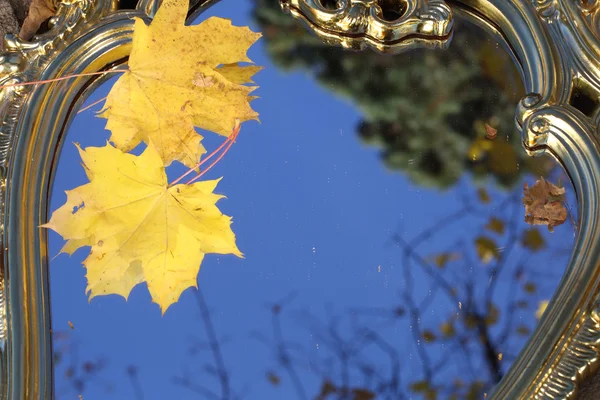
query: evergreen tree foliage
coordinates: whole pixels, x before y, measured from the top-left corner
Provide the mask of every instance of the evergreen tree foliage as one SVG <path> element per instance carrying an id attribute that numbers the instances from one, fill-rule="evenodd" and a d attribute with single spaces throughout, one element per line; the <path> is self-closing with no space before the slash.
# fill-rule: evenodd
<path id="1" fill-rule="evenodd" d="M 327 90 L 352 101 L 362 113 L 362 120 L 357 128 L 358 135 L 367 144 L 380 146 L 383 163 L 391 169 L 402 171 L 412 180 L 421 185 L 442 188 L 451 187 L 467 170 L 477 179 L 492 176 L 502 187 L 511 187 L 523 172 L 532 172 L 537 175 L 544 175 L 553 165 L 546 160 L 531 159 L 522 148 L 520 135 L 516 131 L 514 120 L 515 107 L 524 93 L 519 75 L 509 54 L 491 37 L 477 27 L 463 20 L 456 21 L 454 36 L 448 50 L 413 50 L 397 55 L 383 55 L 370 51 L 355 52 L 324 44 L 296 20 L 282 12 L 276 2 L 271 0 L 257 0 L 253 15 L 265 36 L 267 49 L 275 64 L 284 70 L 305 70 Z M 485 123 L 499 130 L 496 140 L 485 139 Z"/>

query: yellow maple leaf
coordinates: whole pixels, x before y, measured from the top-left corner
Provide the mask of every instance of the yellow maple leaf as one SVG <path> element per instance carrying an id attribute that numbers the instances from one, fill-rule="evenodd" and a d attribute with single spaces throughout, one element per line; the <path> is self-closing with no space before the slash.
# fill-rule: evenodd
<path id="1" fill-rule="evenodd" d="M 500 219 L 495 217 L 491 217 L 489 223 L 484 227 L 487 229 L 501 235 L 503 234 L 505 230 L 505 226 L 503 221 Z"/>
<path id="2" fill-rule="evenodd" d="M 70 253 L 82 246 L 91 246 L 91 252 L 84 262 L 88 284 L 87 289 L 90 299 L 98 295 L 117 294 L 127 298 L 134 286 L 145 281 L 153 299 L 161 308 L 163 314 L 170 305 L 176 302 L 186 288 L 195 287 L 200 265 L 206 253 L 233 254 L 243 257 L 235 243 L 235 236 L 230 227 L 231 218 L 221 213 L 215 202 L 224 197 L 213 193 L 219 179 L 191 184 L 169 186 L 161 157 L 151 141 L 141 156 L 123 153 L 109 144 L 104 147 L 90 147 L 79 151 L 90 182 L 67 192 L 67 202 L 53 213 L 51 220 L 44 227 L 54 230 L 68 240 L 62 252 Z"/>
<path id="3" fill-rule="evenodd" d="M 484 264 L 488 264 L 490 262 L 494 259 L 499 259 L 500 253 L 495 243 L 490 237 L 480 236 L 475 239 L 475 245 L 476 251 L 480 259 Z"/>
<path id="4" fill-rule="evenodd" d="M 531 228 L 524 231 L 522 235 L 521 242 L 524 247 L 534 252 L 538 251 L 544 248 L 546 245 L 545 241 L 539 230 L 535 228 Z"/>
<path id="5" fill-rule="evenodd" d="M 547 300 L 543 300 L 538 304 L 538 308 L 536 311 L 536 318 L 539 319 L 541 318 L 547 308 L 549 301 Z"/>
<path id="6" fill-rule="evenodd" d="M 461 258 L 461 254 L 454 252 L 445 252 L 435 255 L 427 257 L 427 260 L 434 263 L 438 268 L 443 268 L 450 262 L 458 260 Z"/>
<path id="7" fill-rule="evenodd" d="M 206 151 L 201 143 L 202 137 L 194 130 L 198 127 L 228 137 L 236 121 L 258 120 L 258 115 L 248 103 L 255 97 L 249 95 L 256 87 L 242 85 L 251 82 L 251 76 L 263 67 L 253 66 L 239 66 L 238 62 L 251 62 L 246 53 L 248 49 L 262 34 L 252 32 L 248 27 L 234 27 L 229 20 L 213 17 L 196 26 L 184 26 L 190 0 L 164 0 L 149 27 L 140 17 L 135 20 L 131 54 L 128 61 L 129 70 L 118 79 L 110 92 L 100 117 L 107 118 L 106 128 L 112 132 L 110 140 L 119 150 L 129 151 L 142 142 L 153 142 L 165 165 L 177 160 L 189 167 L 195 166 Z"/>

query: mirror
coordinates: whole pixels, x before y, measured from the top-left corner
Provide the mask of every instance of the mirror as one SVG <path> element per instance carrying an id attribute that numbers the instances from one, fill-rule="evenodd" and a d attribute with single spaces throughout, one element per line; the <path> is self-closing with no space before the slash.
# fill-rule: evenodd
<path id="1" fill-rule="evenodd" d="M 575 190 L 557 162 L 547 157 L 529 158 L 514 125 L 515 106 L 525 93 L 515 64 L 499 43 L 468 21 L 456 18 L 454 38 L 448 50 L 417 50 L 391 57 L 370 52 L 351 52 L 324 45 L 270 1 L 240 1 L 234 9 L 226 1 L 210 7 L 197 22 L 215 14 L 264 34 L 249 53 L 251 60 L 266 67 L 256 77 L 258 99 L 253 104 L 262 121 L 245 123 L 234 146 L 206 178 L 224 177 L 215 191 L 228 196 L 218 204 L 225 214 L 233 216 L 233 229 L 245 259 L 207 254 L 198 277 L 199 290 L 188 289 L 162 318 L 158 306 L 152 303 L 145 285 L 137 285 L 127 301 L 117 296 L 106 296 L 87 301 L 85 271 L 80 264 L 89 252 L 81 249 L 71 257 L 62 254 L 50 261 L 50 288 L 56 394 L 57 398 L 215 398 L 348 399 L 411 398 L 482 399 L 499 382 L 525 345 L 567 267 L 579 227 Z M 103 120 L 93 116 L 100 105 L 76 115 L 63 142 L 49 206 L 51 212 L 66 202 L 64 192 L 87 182 L 75 145 L 102 146 L 110 136 Z M 524 197 L 537 195 L 523 188 L 543 184 L 542 178 L 566 192 L 555 198 L 566 216 L 555 215 L 553 233 L 546 225 L 525 223 Z M 106 96 L 113 81 L 109 80 L 84 101 L 87 106 Z M 49 256 L 57 255 L 64 242 L 57 234 L 49 234 Z M 207 135 L 205 144 L 209 152 L 223 142 Z M 172 171 L 175 177 L 184 169 L 176 167 Z"/>

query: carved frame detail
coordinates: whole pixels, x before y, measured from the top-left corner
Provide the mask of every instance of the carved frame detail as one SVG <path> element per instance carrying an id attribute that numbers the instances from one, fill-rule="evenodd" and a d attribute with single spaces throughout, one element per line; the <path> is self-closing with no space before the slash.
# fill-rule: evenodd
<path id="1" fill-rule="evenodd" d="M 328 43 L 356 50 L 369 49 L 388 53 L 400 53 L 418 47 L 451 48 L 454 15 L 459 15 L 481 26 L 504 43 L 519 69 L 527 94 L 516 107 L 515 123 L 522 135 L 524 148 L 532 155 L 551 154 L 561 163 L 571 178 L 577 194 L 580 214 L 580 228 L 575 249 L 563 278 L 536 330 L 508 373 L 490 396 L 495 399 L 570 399 L 575 396 L 578 384 L 600 366 L 600 180 L 600 0 L 338 0 L 334 2 L 319 0 L 280 0 L 284 11 L 303 21 L 311 31 Z M 0 278 L 0 398 L 13 400 L 30 399 L 50 399 L 53 395 L 46 233 L 36 228 L 46 220 L 47 205 L 53 174 L 64 136 L 72 118 L 71 112 L 103 78 L 82 78 L 40 86 L 16 86 L 0 90 L 0 223 L 2 259 Z M 119 10 L 118 0 L 62 0 L 48 32 L 27 43 L 9 35 L 5 40 L 7 52 L 0 54 L 0 84 L 17 83 L 113 68 L 127 61 L 133 26 L 131 16 L 152 18 L 161 0 L 141 0 L 135 10 Z M 189 20 L 219 0 L 192 0 Z M 574 95 L 584 95 L 594 103 L 593 109 L 579 110 L 573 101 Z"/>

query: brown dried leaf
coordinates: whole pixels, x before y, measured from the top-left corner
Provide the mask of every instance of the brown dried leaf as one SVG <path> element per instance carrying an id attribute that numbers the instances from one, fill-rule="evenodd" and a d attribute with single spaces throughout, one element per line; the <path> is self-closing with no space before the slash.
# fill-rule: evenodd
<path id="1" fill-rule="evenodd" d="M 486 265 L 494 259 L 499 259 L 500 254 L 496 244 L 492 239 L 484 236 L 481 236 L 475 239 L 475 248 L 480 260 Z"/>
<path id="2" fill-rule="evenodd" d="M 489 222 L 487 226 L 486 224 L 486 229 L 499 234 L 501 235 L 504 233 L 505 227 L 504 222 L 500 219 L 493 217 L 492 217 Z"/>
<path id="3" fill-rule="evenodd" d="M 516 329 L 516 331 L 519 335 L 526 336 L 530 334 L 530 329 L 526 326 L 522 324 L 523 325 L 519 325 Z"/>
<path id="4" fill-rule="evenodd" d="M 478 197 L 481 202 L 485 204 L 491 203 L 490 202 L 491 200 L 489 195 L 485 189 L 483 188 L 479 188 L 477 192 Z"/>
<path id="5" fill-rule="evenodd" d="M 521 240 L 522 245 L 526 248 L 530 249 L 531 251 L 535 252 L 544 248 L 545 246 L 545 242 L 543 237 L 537 228 L 533 228 L 525 231 L 523 233 Z"/>
<path id="6" fill-rule="evenodd" d="M 437 389 L 430 388 L 430 389 L 425 392 L 424 397 L 425 400 L 437 400 Z"/>
<path id="7" fill-rule="evenodd" d="M 499 310 L 494 304 L 490 303 L 489 302 L 487 309 L 487 314 L 485 317 L 485 321 L 486 325 L 493 325 L 497 323 L 499 318 L 500 311 Z"/>
<path id="8" fill-rule="evenodd" d="M 30 40 L 36 33 L 47 19 L 55 15 L 56 9 L 52 0 L 32 0 L 28 13 L 24 21 L 19 34 L 20 37 L 25 40 Z"/>
<path id="9" fill-rule="evenodd" d="M 475 381 L 470 384 L 469 389 L 466 395 L 466 400 L 479 400 L 483 398 L 483 390 L 485 386 L 484 382 L 479 381 Z"/>
<path id="10" fill-rule="evenodd" d="M 321 387 L 321 389 L 319 394 L 316 398 L 315 400 L 325 400 L 330 394 L 334 394 L 338 391 L 336 387 L 329 379 L 325 379 Z"/>
<path id="11" fill-rule="evenodd" d="M 449 322 L 445 322 L 441 324 L 440 329 L 441 332 L 445 339 L 446 338 L 451 338 L 455 336 L 456 332 L 456 331 L 452 322 L 450 320 Z"/>
<path id="12" fill-rule="evenodd" d="M 450 262 L 458 260 L 462 257 L 460 253 L 445 252 L 432 256 L 428 257 L 428 261 L 432 261 L 437 267 L 441 269 L 443 268 Z"/>
<path id="13" fill-rule="evenodd" d="M 280 383 L 280 379 L 278 375 L 271 371 L 270 370 L 267 374 L 267 380 L 274 386 L 278 386 Z"/>
<path id="14" fill-rule="evenodd" d="M 430 386 L 429 382 L 425 380 L 420 380 L 422 381 L 416 381 L 410 384 L 409 389 L 414 392 L 417 393 L 422 393 L 427 391 L 430 387 Z"/>
<path id="15" fill-rule="evenodd" d="M 524 291 L 529 294 L 532 294 L 536 292 L 537 288 L 536 284 L 532 282 L 526 282 L 524 286 Z"/>
<path id="16" fill-rule="evenodd" d="M 542 178 L 529 188 L 526 182 L 524 185 L 523 203 L 525 207 L 525 222 L 534 225 L 547 225 L 550 232 L 552 232 L 554 227 L 563 224 L 567 218 L 567 211 L 563 203 L 564 200 L 565 188 L 560 188 Z"/>
<path id="17" fill-rule="evenodd" d="M 485 123 L 486 138 L 492 140 L 496 138 L 498 131 L 498 130 Z"/>
<path id="18" fill-rule="evenodd" d="M 371 400 L 375 399 L 376 394 L 367 389 L 357 388 L 353 389 L 352 390 L 353 400 Z"/>
<path id="19" fill-rule="evenodd" d="M 425 342 L 430 343 L 435 342 L 436 338 L 436 337 L 435 333 L 429 330 L 424 330 L 422 334 L 423 338 Z"/>

